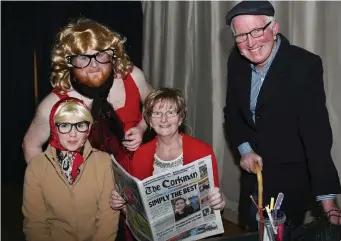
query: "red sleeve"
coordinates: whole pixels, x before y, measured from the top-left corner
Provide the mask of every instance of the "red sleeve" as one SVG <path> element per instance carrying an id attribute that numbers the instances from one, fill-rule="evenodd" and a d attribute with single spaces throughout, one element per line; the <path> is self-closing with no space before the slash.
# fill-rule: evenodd
<path id="1" fill-rule="evenodd" d="M 188 136 L 184 135 L 183 137 L 183 141 L 184 149 L 186 149 L 184 154 L 184 158 L 187 159 L 187 164 L 190 162 L 194 161 L 206 156 L 211 155 L 214 183 L 215 187 L 219 187 L 219 180 L 217 163 L 215 154 L 214 153 L 213 149 L 210 145 L 195 138 Z"/>
<path id="2" fill-rule="evenodd" d="M 138 180 L 142 180 L 144 179 L 143 176 L 143 171 L 140 166 L 138 160 L 137 162 L 135 157 L 137 153 L 136 151 L 134 154 L 134 156 L 131 162 L 130 163 L 130 174 L 136 178 L 140 179 Z"/>
<path id="3" fill-rule="evenodd" d="M 132 159 L 130 163 L 130 174 L 135 177 L 141 180 L 151 176 L 153 171 L 153 152 L 151 157 L 150 153 L 149 148 L 145 146 L 140 146 L 136 151 L 134 154 Z"/>

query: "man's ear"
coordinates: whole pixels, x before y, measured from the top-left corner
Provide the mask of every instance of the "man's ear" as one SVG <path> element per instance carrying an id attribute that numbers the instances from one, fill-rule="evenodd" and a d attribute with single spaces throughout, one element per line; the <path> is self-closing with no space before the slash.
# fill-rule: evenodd
<path id="1" fill-rule="evenodd" d="M 279 31 L 279 25 L 277 21 L 275 21 L 273 27 L 273 36 L 276 37 Z"/>

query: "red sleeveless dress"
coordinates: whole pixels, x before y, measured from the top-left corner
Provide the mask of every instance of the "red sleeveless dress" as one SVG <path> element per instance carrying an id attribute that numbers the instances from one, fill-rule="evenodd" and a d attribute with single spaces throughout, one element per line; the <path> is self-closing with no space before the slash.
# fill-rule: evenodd
<path id="1" fill-rule="evenodd" d="M 125 105 L 119 109 L 115 110 L 121 121 L 123 125 L 125 132 L 131 128 L 135 126 L 141 121 L 142 117 L 141 107 L 140 94 L 138 88 L 135 83 L 135 82 L 129 73 L 123 81 L 126 94 Z M 130 158 L 126 156 L 125 152 L 120 152 L 116 158 L 117 160 L 123 168 L 129 172 Z M 54 89 L 51 91 L 61 99 L 69 97 L 67 93 L 62 94 L 58 89 Z M 110 145 L 110 140 L 109 140 L 103 145 Z M 91 134 L 95 135 L 96 133 L 91 132 Z M 91 135 L 89 139 L 91 143 Z"/>
<path id="2" fill-rule="evenodd" d="M 129 74 L 123 82 L 124 84 L 126 95 L 125 105 L 119 109 L 115 110 L 124 126 L 124 130 L 125 132 L 131 128 L 135 126 L 142 120 L 141 103 L 141 99 L 139 91 L 133 79 L 130 74 Z"/>

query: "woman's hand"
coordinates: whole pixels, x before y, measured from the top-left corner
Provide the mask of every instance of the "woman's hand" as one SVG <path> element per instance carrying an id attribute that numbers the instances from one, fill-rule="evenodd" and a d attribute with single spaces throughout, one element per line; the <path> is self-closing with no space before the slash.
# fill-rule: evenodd
<path id="1" fill-rule="evenodd" d="M 110 199 L 110 204 L 111 208 L 115 210 L 119 210 L 123 209 L 124 212 L 126 212 L 126 207 L 125 203 L 126 203 L 124 200 L 116 190 L 114 189 L 111 194 Z"/>
<path id="2" fill-rule="evenodd" d="M 214 188 L 208 195 L 208 199 L 210 207 L 215 210 L 223 210 L 225 206 L 225 201 L 221 192 L 219 188 L 218 187 L 214 187 Z"/>
<path id="3" fill-rule="evenodd" d="M 124 141 L 121 143 L 130 151 L 136 151 L 137 148 L 141 145 L 143 137 L 144 131 L 141 127 L 135 126 L 137 127 L 133 127 L 126 132 L 125 135 Z"/>
<path id="4" fill-rule="evenodd" d="M 182 209 L 175 209 L 175 213 L 180 214 L 182 214 L 184 211 L 183 207 Z"/>

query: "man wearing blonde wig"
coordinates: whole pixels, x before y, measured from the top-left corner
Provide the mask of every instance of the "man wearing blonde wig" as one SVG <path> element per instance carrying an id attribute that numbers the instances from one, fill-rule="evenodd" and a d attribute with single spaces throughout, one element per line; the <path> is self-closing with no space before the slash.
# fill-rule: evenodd
<path id="1" fill-rule="evenodd" d="M 95 121 L 89 139 L 93 147 L 115 155 L 116 159 L 128 170 L 129 164 L 129 154 L 137 149 L 141 143 L 143 134 L 147 127 L 140 110 L 140 104 L 151 90 L 150 86 L 146 81 L 142 71 L 131 63 L 124 49 L 125 39 L 105 26 L 88 19 L 79 19 L 63 28 L 57 35 L 55 44 L 52 51 L 52 68 L 51 83 L 54 89 L 40 104 L 37 110 L 36 115 L 29 128 L 24 138 L 23 146 L 25 157 L 27 163 L 35 156 L 42 152 L 42 145 L 47 141 L 49 134 L 48 115 L 52 107 L 58 100 L 69 96 L 78 98 L 84 101 L 86 105 L 91 106 L 91 112 Z"/>

